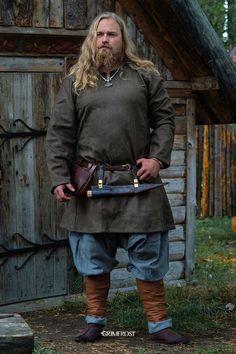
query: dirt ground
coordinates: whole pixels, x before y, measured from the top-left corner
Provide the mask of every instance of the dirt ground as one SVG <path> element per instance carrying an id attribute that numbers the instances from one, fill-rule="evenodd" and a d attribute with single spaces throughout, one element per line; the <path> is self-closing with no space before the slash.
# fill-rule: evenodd
<path id="1" fill-rule="evenodd" d="M 21 314 L 35 333 L 35 341 L 46 347 L 52 347 L 62 354 L 76 354 L 80 353 L 89 354 L 94 354 L 98 353 L 105 354 L 145 354 L 152 354 L 167 353 L 171 354 L 196 353 L 205 353 L 204 348 L 207 349 L 210 345 L 216 348 L 226 345 L 227 351 L 222 351 L 222 353 L 236 353 L 236 328 L 232 328 L 231 330 L 224 333 L 208 333 L 207 335 L 199 337 L 196 335 L 183 334 L 188 336 L 191 344 L 178 346 L 168 346 L 158 344 L 152 341 L 147 333 L 136 331 L 134 337 L 104 337 L 95 343 L 91 343 L 81 344 L 74 341 L 74 337 L 76 337 L 80 329 L 85 328 L 84 315 L 75 313 L 75 311 L 61 310 L 45 311 L 38 311 Z M 116 328 L 114 325 L 110 324 L 106 327 L 106 331 L 112 331 L 123 330 L 120 328 Z M 220 351 L 215 352 L 220 354 Z"/>

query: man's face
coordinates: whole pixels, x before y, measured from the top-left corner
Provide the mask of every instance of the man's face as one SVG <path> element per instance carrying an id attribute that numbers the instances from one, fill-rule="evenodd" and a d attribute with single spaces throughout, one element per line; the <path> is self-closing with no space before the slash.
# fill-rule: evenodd
<path id="1" fill-rule="evenodd" d="M 107 59 L 112 58 L 113 64 L 119 62 L 122 58 L 122 54 L 123 42 L 121 30 L 119 24 L 115 20 L 111 19 L 102 19 L 99 23 L 97 30 L 97 39 L 96 41 L 97 55 L 101 64 L 106 66 L 106 60 Z M 102 57 L 105 61 L 103 64 L 102 62 Z"/>

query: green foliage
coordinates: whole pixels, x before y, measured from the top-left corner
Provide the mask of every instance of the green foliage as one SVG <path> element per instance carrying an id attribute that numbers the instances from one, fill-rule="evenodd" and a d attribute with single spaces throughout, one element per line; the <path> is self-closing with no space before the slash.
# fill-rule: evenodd
<path id="1" fill-rule="evenodd" d="M 227 49 L 232 47 L 236 41 L 236 0 L 207 0 L 209 1 L 201 0 L 197 0 L 202 9 L 205 13 L 209 20 L 219 37 L 223 40 L 223 34 L 226 30 L 228 37 L 224 40 L 224 44 Z M 228 5 L 228 11 L 225 6 L 226 2 Z"/>
<path id="2" fill-rule="evenodd" d="M 35 346 L 33 353 L 34 354 L 62 354 L 51 347 L 47 347 L 40 345 L 42 344 L 36 343 Z"/>
<path id="3" fill-rule="evenodd" d="M 225 15 L 224 0 L 207 0 L 209 1 L 202 0 L 198 0 L 198 2 L 208 18 L 210 22 L 221 39 L 224 31 Z"/>
<path id="4" fill-rule="evenodd" d="M 236 45 L 236 0 L 228 0 L 228 8 L 229 6 L 228 13 L 228 46 L 231 47 L 234 45 Z"/>

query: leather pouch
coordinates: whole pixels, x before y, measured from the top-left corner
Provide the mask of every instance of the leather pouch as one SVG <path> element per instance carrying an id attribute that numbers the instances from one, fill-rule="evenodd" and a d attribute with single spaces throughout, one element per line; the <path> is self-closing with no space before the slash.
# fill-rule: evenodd
<path id="1" fill-rule="evenodd" d="M 75 192 L 73 192 L 74 195 L 79 196 L 87 197 L 87 192 L 90 187 L 91 187 L 93 179 L 97 167 L 98 166 L 91 163 L 83 164 L 82 165 L 80 161 L 76 161 L 72 163 L 71 172 L 71 182 L 75 190 Z"/>

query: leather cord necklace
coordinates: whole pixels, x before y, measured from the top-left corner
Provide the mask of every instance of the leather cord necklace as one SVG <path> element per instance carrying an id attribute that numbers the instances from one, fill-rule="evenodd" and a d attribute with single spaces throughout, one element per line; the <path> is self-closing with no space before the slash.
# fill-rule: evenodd
<path id="1" fill-rule="evenodd" d="M 113 74 L 114 75 L 110 76 L 110 73 L 106 79 L 100 72 L 99 74 L 101 78 L 105 81 L 105 85 L 103 86 L 108 87 L 109 87 L 113 86 L 112 81 L 112 80 L 118 72 L 120 69 L 119 67 Z"/>

